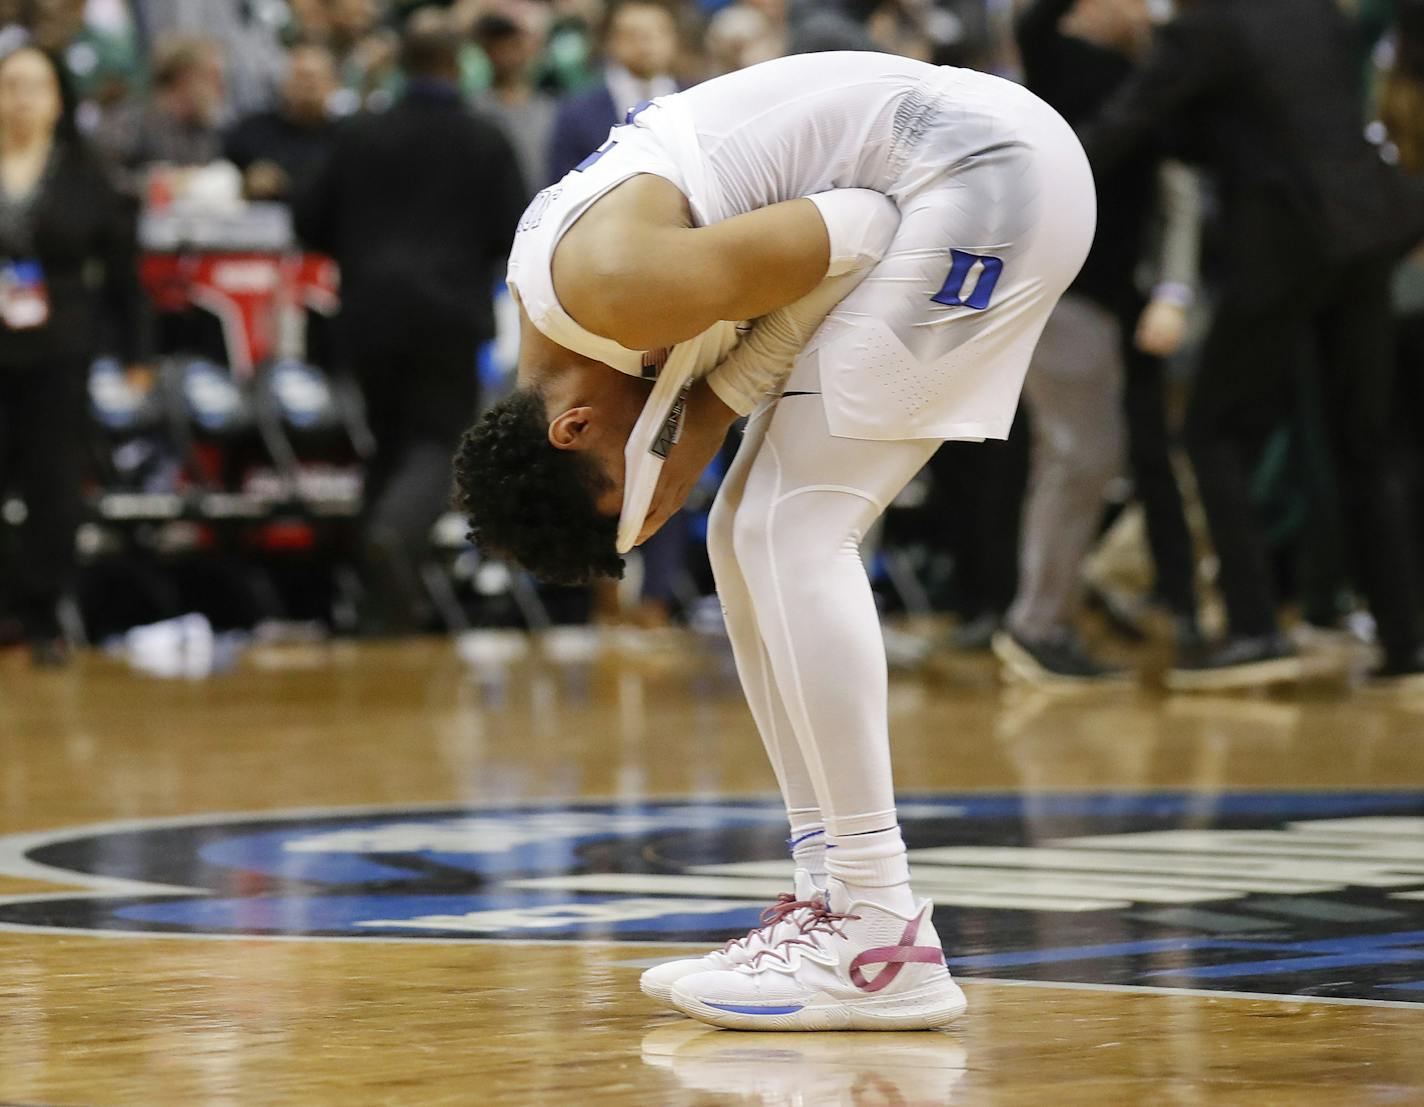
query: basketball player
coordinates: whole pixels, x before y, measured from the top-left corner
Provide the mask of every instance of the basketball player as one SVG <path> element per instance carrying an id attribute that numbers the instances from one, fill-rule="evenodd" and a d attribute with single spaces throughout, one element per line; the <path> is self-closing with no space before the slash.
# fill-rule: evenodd
<path id="1" fill-rule="evenodd" d="M 456 461 L 460 497 L 478 543 L 547 578 L 574 582 L 622 571 L 616 543 L 625 476 L 625 448 L 657 376 L 679 365 L 695 382 L 640 536 L 647 537 L 676 510 L 738 416 L 751 418 L 711 516 L 708 549 L 740 678 L 788 809 L 796 884 L 766 916 L 767 925 L 707 957 L 660 966 L 644 976 L 643 990 L 715 1026 L 789 1030 L 926 1028 L 950 1022 L 965 1002 L 946 969 L 929 902 L 914 897 L 894 800 L 888 739 L 886 666 L 877 614 L 858 548 L 865 533 L 944 440 L 1006 437 L 1028 363 L 1048 315 L 1078 271 L 1093 236 L 1095 201 L 1090 169 L 1071 130 L 1049 107 L 1022 88 L 991 76 L 872 53 L 826 53 L 773 60 L 637 107 L 578 168 L 536 198 L 520 225 L 508 277 L 521 311 L 522 339 L 516 391 L 469 430 Z"/>

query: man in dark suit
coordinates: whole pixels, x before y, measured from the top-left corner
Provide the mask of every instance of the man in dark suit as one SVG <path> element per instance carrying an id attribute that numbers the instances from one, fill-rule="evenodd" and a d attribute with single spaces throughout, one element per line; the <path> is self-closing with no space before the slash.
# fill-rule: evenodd
<path id="1" fill-rule="evenodd" d="M 1418 629 L 1419 593 L 1406 493 L 1389 442 L 1394 371 L 1391 364 L 1388 280 L 1392 263 L 1424 231 L 1424 203 L 1363 138 L 1355 34 L 1333 0 L 1193 0 L 1164 28 L 1141 71 L 1112 99 L 1083 137 L 1097 169 L 1112 168 L 1150 137 L 1176 133 L 1218 174 L 1227 254 L 1224 282 L 1184 429 L 1220 562 L 1231 635 L 1196 666 L 1178 666 L 1168 681 L 1179 688 L 1228 688 L 1299 675 L 1299 662 L 1277 625 L 1277 600 L 1264 537 L 1251 511 L 1247 469 L 1266 432 L 1278 421 L 1290 390 L 1290 360 L 1303 333 L 1318 342 L 1332 443 L 1345 492 L 1345 518 L 1356 549 L 1355 568 L 1377 621 L 1386 659 L 1377 676 L 1411 681 L 1424 674 Z"/>
<path id="2" fill-rule="evenodd" d="M 612 0 L 605 15 L 601 35 L 605 64 L 600 83 L 564 99 L 559 107 L 550 141 L 548 167 L 551 181 L 560 179 L 607 139 L 610 127 L 622 121 L 629 109 L 640 102 L 677 91 L 677 84 L 671 73 L 679 45 L 677 12 L 670 0 Z"/>
<path id="3" fill-rule="evenodd" d="M 445 26 L 415 17 L 401 49 L 407 92 L 387 113 L 353 119 L 338 135 L 330 156 L 297 195 L 297 231 L 308 245 L 333 256 L 341 268 L 342 308 L 336 335 L 344 357 L 362 386 L 377 447 L 366 474 L 363 556 L 369 604 L 363 621 L 371 631 L 408 629 L 412 624 L 422 596 L 415 570 L 431 526 L 448 503 L 451 454 L 477 403 L 477 346 L 493 334 L 492 292 L 526 198 L 514 151 L 496 125 L 465 110 L 458 87 L 458 40 Z"/>

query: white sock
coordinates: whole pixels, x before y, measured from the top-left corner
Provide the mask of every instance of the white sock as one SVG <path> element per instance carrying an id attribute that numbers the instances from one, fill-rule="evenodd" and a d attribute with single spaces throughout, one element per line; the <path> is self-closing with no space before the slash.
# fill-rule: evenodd
<path id="1" fill-rule="evenodd" d="M 806 870 L 815 886 L 824 892 L 826 884 L 826 834 L 818 811 L 813 810 L 808 812 L 790 811 L 790 835 L 788 842 L 794 864 L 798 868 Z"/>
<path id="2" fill-rule="evenodd" d="M 898 825 L 878 831 L 846 835 L 828 835 L 826 866 L 828 878 L 843 885 L 849 901 L 865 901 L 906 916 L 913 914 L 916 904 L 910 888 L 908 862 L 900 829 Z"/>

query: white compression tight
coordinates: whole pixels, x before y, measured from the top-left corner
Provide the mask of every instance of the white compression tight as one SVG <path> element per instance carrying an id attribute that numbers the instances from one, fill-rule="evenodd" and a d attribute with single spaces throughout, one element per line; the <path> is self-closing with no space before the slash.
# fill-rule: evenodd
<path id="1" fill-rule="evenodd" d="M 887 672 L 880 624 L 859 548 L 866 531 L 939 446 L 939 440 L 877 441 L 837 438 L 829 433 L 815 375 L 803 361 L 788 383 L 788 395 L 756 411 L 713 509 L 709 530 L 709 553 L 741 682 L 788 809 L 794 841 L 823 828 L 832 847 L 828 871 L 851 887 L 901 884 L 905 865 L 895 812 L 888 733 Z"/>

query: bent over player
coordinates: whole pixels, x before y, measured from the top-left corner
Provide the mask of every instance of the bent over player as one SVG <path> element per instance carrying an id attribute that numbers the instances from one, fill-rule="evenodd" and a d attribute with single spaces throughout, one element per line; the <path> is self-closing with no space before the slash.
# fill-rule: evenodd
<path id="1" fill-rule="evenodd" d="M 1053 110 L 1021 87 L 991 76 L 872 53 L 826 53 L 771 61 L 634 108 L 605 144 L 533 202 L 521 222 L 508 271 L 522 326 L 517 390 L 469 430 L 456 461 L 460 500 L 478 543 L 549 579 L 572 581 L 621 572 L 620 550 L 652 533 L 677 509 L 739 415 L 751 419 L 711 515 L 709 553 L 741 682 L 788 809 L 796 881 L 760 929 L 708 956 L 650 969 L 643 991 L 717 1026 L 776 1030 L 909 1029 L 943 1025 L 963 1011 L 964 997 L 946 970 L 929 903 L 914 897 L 892 789 L 886 665 L 877 614 L 859 550 L 863 535 L 944 440 L 1006 437 L 1030 357 L 1051 309 L 1077 273 L 1093 237 L 1095 202 L 1090 170 L 1074 134 Z"/>

